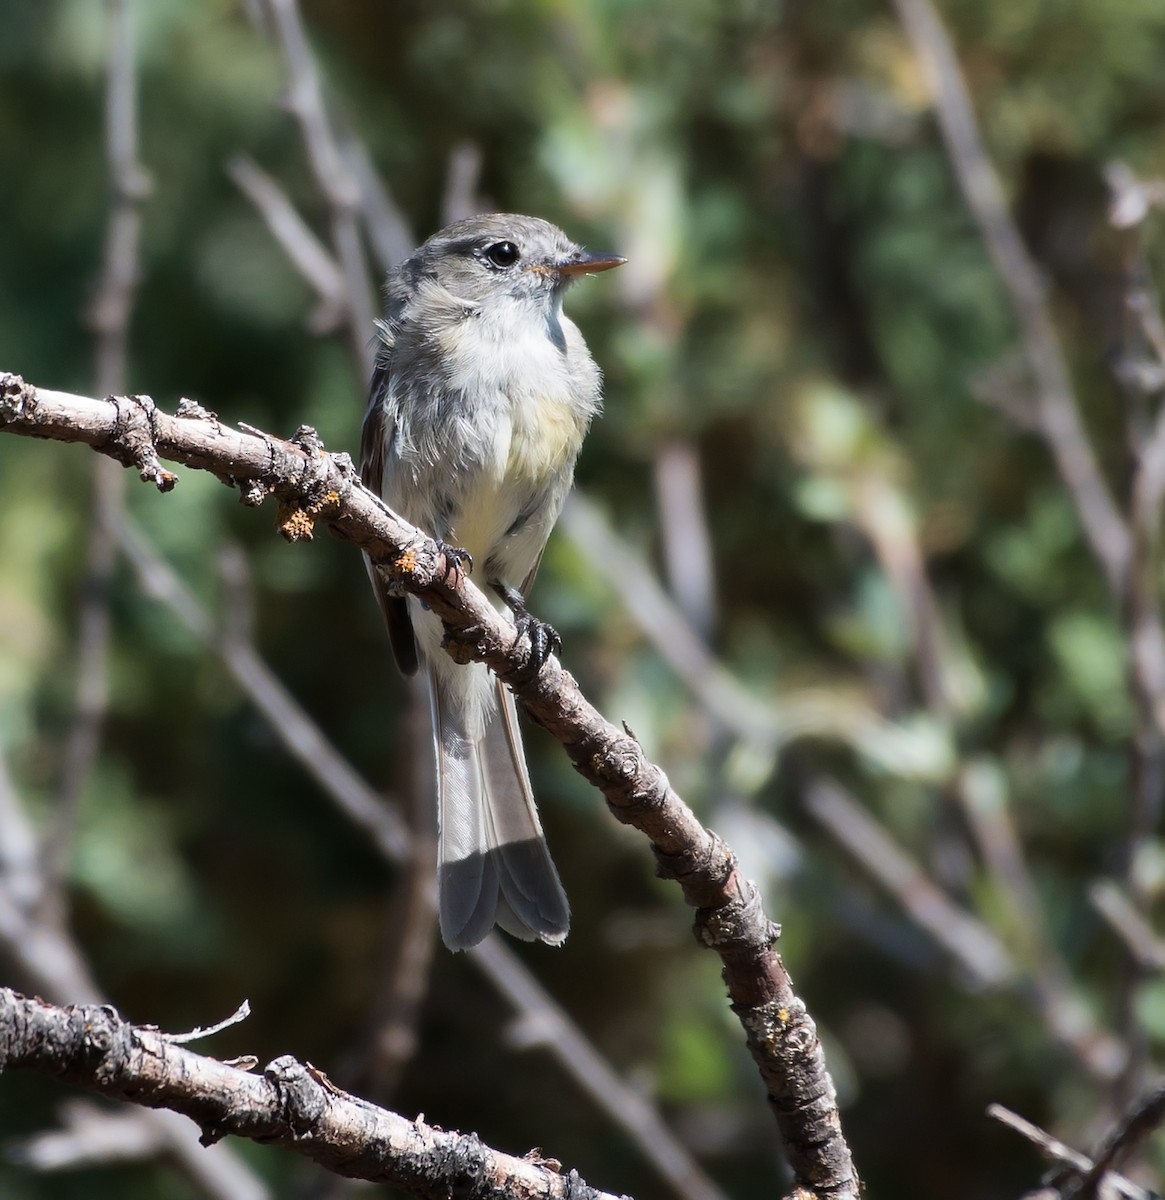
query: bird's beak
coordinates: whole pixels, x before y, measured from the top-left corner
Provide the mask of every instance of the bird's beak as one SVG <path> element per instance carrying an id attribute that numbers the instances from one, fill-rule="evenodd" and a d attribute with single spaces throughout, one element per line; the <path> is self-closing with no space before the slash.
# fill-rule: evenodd
<path id="1" fill-rule="evenodd" d="M 559 274 L 570 277 L 596 273 L 614 268 L 624 264 L 627 260 L 623 257 L 605 253 L 589 252 L 582 249 L 555 266 Z"/>

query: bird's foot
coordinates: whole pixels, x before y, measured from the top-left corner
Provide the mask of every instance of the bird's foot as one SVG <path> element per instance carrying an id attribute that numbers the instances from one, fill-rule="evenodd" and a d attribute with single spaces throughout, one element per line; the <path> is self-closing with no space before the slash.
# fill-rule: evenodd
<path id="1" fill-rule="evenodd" d="M 474 561 L 468 551 L 463 548 L 452 546 L 439 539 L 435 539 L 435 543 L 440 553 L 444 556 L 446 567 L 445 575 L 447 580 L 451 577 L 454 587 L 460 582 L 463 575 L 471 573 Z"/>
<path id="2" fill-rule="evenodd" d="M 507 584 L 495 582 L 490 585 L 511 609 L 519 636 L 525 636 L 530 641 L 530 656 L 528 667 L 531 674 L 536 674 L 551 655 L 559 653 L 562 647 L 562 639 L 554 627 L 530 614 L 520 591 Z"/>
<path id="3" fill-rule="evenodd" d="M 562 640 L 556 629 L 548 623 L 537 618 L 524 609 L 515 615 L 515 622 L 519 635 L 527 637 L 530 642 L 530 653 L 529 670 L 536 675 L 551 655 L 559 653 L 562 647 Z"/>

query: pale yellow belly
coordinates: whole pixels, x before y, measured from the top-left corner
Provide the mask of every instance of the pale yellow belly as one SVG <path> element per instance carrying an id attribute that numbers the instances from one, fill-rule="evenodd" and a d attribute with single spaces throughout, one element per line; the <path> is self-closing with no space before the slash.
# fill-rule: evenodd
<path id="1" fill-rule="evenodd" d="M 508 427 L 499 433 L 492 462 L 474 480 L 460 512 L 455 515 L 452 532 L 453 540 L 473 556 L 476 563 L 483 564 L 507 535 L 516 520 L 535 499 L 553 488 L 554 480 L 571 473 L 586 426 L 568 405 L 546 400 L 525 402 L 514 414 Z"/>

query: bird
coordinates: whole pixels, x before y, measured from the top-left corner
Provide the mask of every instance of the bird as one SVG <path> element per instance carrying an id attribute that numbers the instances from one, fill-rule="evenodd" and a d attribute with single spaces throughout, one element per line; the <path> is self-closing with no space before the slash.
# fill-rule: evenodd
<path id="1" fill-rule="evenodd" d="M 390 508 L 436 539 L 452 563 L 471 569 L 528 639 L 536 669 L 562 644 L 554 628 L 529 614 L 525 600 L 573 480 L 575 464 L 590 423 L 601 409 L 601 374 L 578 328 L 563 312 L 563 296 L 574 280 L 624 264 L 618 255 L 589 252 L 545 219 L 492 212 L 457 221 L 436 233 L 388 274 L 384 320 L 377 322 L 378 346 L 361 440 L 361 478 Z M 438 847 L 438 919 L 443 942 L 452 950 L 470 949 L 496 925 L 519 939 L 561 945 L 569 929 L 569 904 L 541 829 L 512 694 L 483 664 L 457 664 L 442 650 L 442 622 L 416 598 L 396 595 L 369 561 L 368 568 L 398 668 L 408 676 L 423 666 L 428 676 L 436 768 Z"/>

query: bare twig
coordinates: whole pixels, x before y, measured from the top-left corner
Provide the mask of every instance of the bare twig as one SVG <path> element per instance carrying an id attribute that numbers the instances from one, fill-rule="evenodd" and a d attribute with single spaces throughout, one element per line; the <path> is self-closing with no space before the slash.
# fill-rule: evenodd
<path id="1" fill-rule="evenodd" d="M 185 1044 L 210 1037 L 247 1019 L 251 1013 L 250 1002 L 245 1000 L 231 1015 L 209 1026 L 199 1026 L 192 1030 L 181 1034 L 165 1034 L 166 1038 L 176 1044 Z"/>
<path id="2" fill-rule="evenodd" d="M 38 906 L 45 884 L 40 868 L 41 858 L 34 828 L 20 799 L 10 772 L 6 756 L 0 747 L 0 894 L 7 896 L 12 904 L 19 910 L 30 911 Z"/>
<path id="3" fill-rule="evenodd" d="M 1151 419 L 1148 398 L 1159 389 L 1165 366 L 1165 332 L 1142 241 L 1142 229 L 1139 223 L 1124 235 L 1126 286 L 1124 320 L 1127 343 L 1115 373 L 1126 400 L 1126 431 L 1133 471 L 1127 517 L 1132 538 L 1128 588 L 1122 613 L 1128 645 L 1127 675 L 1137 717 L 1129 748 L 1129 812 L 1121 858 L 1125 895 L 1144 915 L 1149 901 L 1136 865 L 1159 823 L 1165 789 L 1165 634 L 1159 593 L 1161 505 L 1165 494 L 1165 409 Z M 1130 1059 L 1117 1096 L 1123 1103 L 1142 1088 L 1149 1047 L 1138 1009 L 1138 997 L 1147 966 L 1136 956 L 1124 965 L 1120 1003 Z M 1147 369 L 1132 371 L 1132 364 L 1147 364 Z"/>
<path id="4" fill-rule="evenodd" d="M 0 375 L 0 430 L 86 443 L 134 466 L 163 490 L 173 486 L 173 476 L 159 467 L 161 455 L 209 472 L 241 488 L 251 504 L 273 493 L 280 505 L 277 528 L 292 541 L 310 538 L 316 520 L 359 547 L 399 588 L 416 594 L 448 626 L 450 650 L 462 661 L 482 661 L 511 688 L 526 712 L 562 743 L 579 772 L 603 793 L 615 818 L 640 830 L 650 839 L 660 874 L 678 882 L 695 915 L 696 938 L 719 955 L 728 992 L 767 1091 L 795 1179 L 827 1196 L 857 1196 L 857 1175 L 841 1131 L 835 1096 L 815 1029 L 772 944 L 779 930 L 765 915 L 755 886 L 743 877 L 729 848 L 700 824 L 632 736 L 604 721 L 553 655 L 536 672 L 532 669 L 530 640 L 516 631 L 462 572 L 451 571 L 442 548 L 394 514 L 359 483 L 350 459 L 325 454 L 313 430 L 301 429 L 290 443 L 259 433 L 236 432 L 189 405 L 176 417 L 161 413 L 144 397 L 101 400 L 33 389 L 14 376 Z"/>
<path id="5" fill-rule="evenodd" d="M 167 605 L 192 635 L 215 652 L 243 692 L 250 698 L 282 741 L 289 754 L 352 821 L 370 835 L 373 843 L 392 863 L 406 860 L 410 836 L 396 811 L 362 779 L 326 737 L 256 651 L 253 643 L 236 637 L 221 637 L 194 595 L 133 524 L 125 521 L 119 531 L 120 546 L 134 568 L 144 592 Z"/>
<path id="6" fill-rule="evenodd" d="M 1105 179 L 1111 194 L 1109 213 L 1110 222 L 1118 229 L 1127 229 L 1142 223 L 1154 207 L 1165 208 L 1165 180 L 1139 180 L 1127 165 L 1115 160 L 1105 168 Z"/>
<path id="7" fill-rule="evenodd" d="M 893 840 L 861 806 L 836 785 L 821 782 L 812 787 L 805 799 L 808 810 L 898 901 L 911 918 L 956 960 L 978 986 L 1010 989 L 1029 1000 L 1047 1022 L 1054 1035 L 1098 1078 L 1109 1082 L 1123 1069 L 1127 1057 L 1123 1045 L 1097 1025 L 1086 1009 L 1065 990 L 1057 992 L 1039 987 L 1029 989 L 1024 973 L 989 926 L 957 906 Z"/>
<path id="8" fill-rule="evenodd" d="M 372 289 L 364 257 L 357 218 L 361 203 L 360 191 L 339 150 L 326 109 L 319 74 L 305 36 L 296 0 L 266 0 L 288 72 L 288 105 L 299 126 L 313 176 L 329 207 L 333 248 L 343 276 L 348 307 L 348 332 L 351 351 L 364 379 L 370 378 L 375 357 L 370 335 L 373 329 Z"/>
<path id="9" fill-rule="evenodd" d="M 1063 1042 L 1073 1048 L 1100 1078 L 1111 1078 L 1130 1057 L 1120 1044 L 1098 1029 L 1090 1009 L 1073 984 L 1069 970 L 1050 935 L 1046 911 L 1031 876 L 1007 802 L 1004 781 L 992 763 L 970 761 L 958 772 L 954 790 L 990 877 L 999 890 L 1003 909 L 1009 916 L 1006 927 L 1023 967 L 1031 974 L 1031 999 Z"/>
<path id="10" fill-rule="evenodd" d="M 634 1133 L 656 1148 L 655 1166 L 679 1195 L 714 1200 L 720 1193 L 664 1124 L 657 1109 L 635 1089 L 629 1088 L 552 998 L 530 991 L 531 977 L 514 971 L 515 955 L 495 933 L 475 948 L 475 963 L 524 1018 L 522 1026 L 523 1044 L 568 1054 L 576 1066 L 573 1077 L 598 1106 L 611 1112 L 621 1130 Z"/>
<path id="11" fill-rule="evenodd" d="M 230 159 L 226 168 L 228 175 L 259 213 L 277 243 L 301 276 L 315 291 L 318 303 L 308 322 L 308 329 L 317 334 L 330 333 L 347 319 L 349 302 L 344 278 L 331 255 L 298 212 L 283 188 L 248 156 L 240 154 Z"/>
<path id="12" fill-rule="evenodd" d="M 1165 1085 L 1158 1083 L 1136 1099 L 1109 1133 L 1102 1140 L 1095 1153 L 1093 1164 L 1076 1187 L 1065 1192 L 1065 1200 L 1095 1200 L 1102 1181 L 1106 1183 L 1113 1169 L 1125 1160 L 1134 1149 L 1165 1122 Z"/>
<path id="13" fill-rule="evenodd" d="M 593 502 L 577 489 L 569 496 L 559 524 L 587 559 L 588 564 L 610 584 L 624 601 L 627 613 L 700 704 L 725 730 L 769 753 L 800 737 L 828 737 L 848 744 L 884 769 L 907 776 L 940 774 L 946 764 L 936 762 L 932 744 L 921 748 L 908 731 L 884 718 L 860 697 L 837 691 L 803 689 L 771 701 L 751 694 L 713 655 L 638 555 L 611 527 Z"/>
<path id="14" fill-rule="evenodd" d="M 167 1148 L 158 1124 L 143 1119 L 141 1110 L 112 1111 L 89 1101 L 71 1100 L 60 1106 L 61 1127 L 10 1142 L 5 1147 L 5 1157 L 22 1166 L 41 1172 L 72 1170 L 91 1165 L 107 1166 L 118 1163 L 147 1161 L 155 1158 Z"/>
<path id="15" fill-rule="evenodd" d="M 585 1184 L 574 1171 L 564 1176 L 559 1165 L 533 1156 L 519 1159 L 487 1148 L 475 1137 L 441 1131 L 418 1121 L 414 1122 L 342 1092 L 320 1072 L 287 1056 L 274 1060 L 258 1076 L 192 1052 L 156 1030 L 129 1025 L 108 1006 L 58 1008 L 0 988 L 0 1068 L 37 1071 L 105 1095 L 183 1114 L 200 1126 L 207 1145 L 231 1134 L 285 1146 L 345 1176 L 392 1183 L 419 1197 L 446 1197 L 454 1193 L 469 1200 L 498 1196 L 601 1200 L 616 1199 Z"/>
<path id="16" fill-rule="evenodd" d="M 352 134 L 341 131 L 340 149 L 345 162 L 358 184 L 361 200 L 361 211 L 374 259 L 383 274 L 409 255 L 417 245 L 417 240 L 409 222 L 376 169 L 363 143 Z"/>
<path id="17" fill-rule="evenodd" d="M 1086 1174 L 1092 1167 L 1092 1162 L 1084 1155 L 1061 1142 L 1037 1126 L 1001 1105 L 991 1104 L 986 1113 L 1033 1143 L 1047 1158 L 1062 1165 L 1078 1176 Z M 1157 1200 L 1152 1194 L 1119 1174 L 1110 1171 L 1104 1181 L 1126 1200 Z"/>
<path id="18" fill-rule="evenodd" d="M 954 707 L 947 647 L 938 601 L 928 576 L 915 519 L 899 489 L 882 473 L 866 470 L 851 483 L 855 494 L 854 518 L 868 539 L 898 599 L 912 644 L 919 685 L 928 708 L 937 714 L 949 715 Z"/>
<path id="19" fill-rule="evenodd" d="M 432 802 L 435 787 L 428 689 L 420 673 L 407 679 L 400 788 L 407 799 L 411 846 L 388 916 L 388 950 L 378 958 L 381 979 L 380 993 L 372 1008 L 370 1030 L 350 1053 L 347 1076 L 361 1081 L 360 1086 L 378 1100 L 392 1095 L 402 1072 L 418 1047 L 417 1028 L 429 983 L 436 939 L 437 921 L 436 869 L 437 854 Z"/>
<path id="20" fill-rule="evenodd" d="M 1113 880 L 1098 880 L 1089 889 L 1089 898 L 1093 906 L 1122 940 L 1133 957 L 1145 970 L 1157 972 L 1165 969 L 1165 941 L 1154 932 L 1143 913 L 1137 909 L 1125 892 Z"/>
<path id="21" fill-rule="evenodd" d="M 129 327 L 140 275 L 139 254 L 141 207 L 149 192 L 149 181 L 137 158 L 136 78 L 131 0 L 106 0 L 108 39 L 106 82 L 105 143 L 110 180 L 111 202 L 102 269 L 88 317 L 95 335 L 94 390 L 103 395 L 125 391 Z M 108 665 L 111 624 L 109 597 L 115 556 L 114 533 L 123 505 L 123 476 L 112 464 L 98 459 L 93 465 L 93 501 L 77 636 L 75 710 L 63 751 L 57 810 L 43 845 L 46 902 L 65 907 L 64 882 L 77 814 L 97 757 L 108 703 Z"/>
<path id="22" fill-rule="evenodd" d="M 896 12 L 922 66 L 951 162 L 966 202 L 1012 304 L 1022 342 L 1035 383 L 1041 431 L 1072 498 L 1091 550 L 1100 564 L 1113 596 L 1124 595 L 1132 550 L 1130 535 L 1101 473 L 1078 412 L 1068 369 L 1047 305 L 1044 282 L 1023 241 L 1008 208 L 1003 188 L 984 146 L 967 88 L 950 38 L 930 0 L 893 0 Z"/>
<path id="23" fill-rule="evenodd" d="M 445 189 L 442 201 L 442 224 L 449 224 L 472 216 L 481 211 L 479 188 L 483 163 L 483 155 L 479 144 L 468 140 L 457 143 L 451 150 L 447 168 Z"/>
<path id="24" fill-rule="evenodd" d="M 657 449 L 654 461 L 654 479 L 665 570 L 670 590 L 688 621 L 704 642 L 709 642 L 716 625 L 716 580 L 699 457 L 691 440 L 674 438 L 663 443 Z"/>
<path id="25" fill-rule="evenodd" d="M 895 844 L 886 831 L 855 801 L 834 784 L 818 783 L 809 790 L 805 800 L 809 812 L 894 896 L 915 921 L 963 967 L 977 987 L 1002 987 L 1015 981 L 1016 968 L 1003 944 L 981 921 L 962 910 Z"/>

